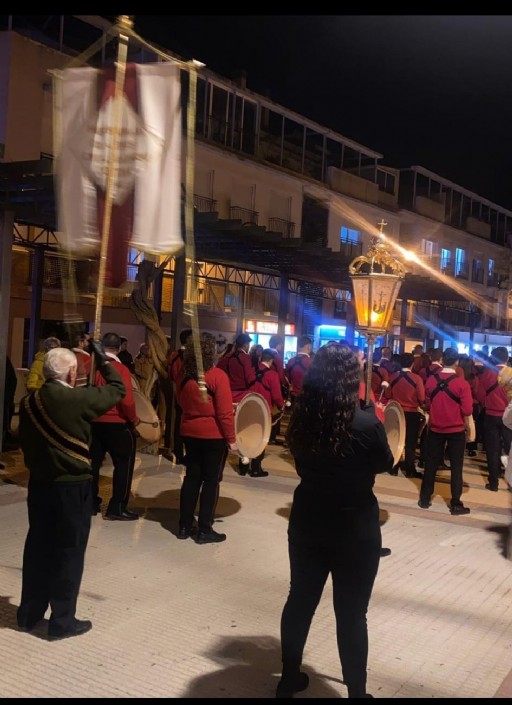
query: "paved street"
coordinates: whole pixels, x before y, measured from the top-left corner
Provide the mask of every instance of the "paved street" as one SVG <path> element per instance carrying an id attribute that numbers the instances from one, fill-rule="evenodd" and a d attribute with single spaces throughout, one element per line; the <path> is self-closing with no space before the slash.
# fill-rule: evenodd
<path id="1" fill-rule="evenodd" d="M 18 450 L 1 454 L 6 467 L 0 474 L 0 518 L 2 533 L 0 569 L 1 697 L 137 698 L 154 697 L 273 698 L 280 671 L 279 619 L 289 586 L 286 533 L 291 497 L 297 480 L 287 450 L 271 445 L 263 464 L 271 475 L 266 478 L 239 477 L 231 465 L 226 467 L 219 504 L 217 529 L 227 533 L 227 542 L 206 546 L 176 539 L 181 468 L 160 457 L 139 453 L 134 486 L 134 505 L 144 516 L 137 522 L 110 522 L 94 517 L 77 617 L 93 620 L 93 630 L 80 637 L 52 643 L 46 639 L 47 619 L 31 635 L 17 631 L 15 615 L 20 596 L 22 551 L 27 527 L 25 498 L 27 477 Z M 471 515 L 452 518 L 446 505 L 449 496 L 448 473 L 441 474 L 432 508 L 422 511 L 417 505 L 419 480 L 384 475 L 377 478 L 385 545 L 392 549 L 392 555 L 382 559 L 369 611 L 370 651 L 368 689 L 375 697 L 445 698 L 502 697 L 512 696 L 512 563 L 502 554 L 510 515 L 510 494 L 502 479 L 498 494 L 484 490 L 483 453 L 466 463 L 464 503 L 471 508 Z M 337 657 L 330 582 L 314 619 L 303 662 L 311 678 L 310 688 L 296 698 L 347 697 Z M 102 471 L 102 493 L 107 501 L 112 468 L 108 464 Z"/>

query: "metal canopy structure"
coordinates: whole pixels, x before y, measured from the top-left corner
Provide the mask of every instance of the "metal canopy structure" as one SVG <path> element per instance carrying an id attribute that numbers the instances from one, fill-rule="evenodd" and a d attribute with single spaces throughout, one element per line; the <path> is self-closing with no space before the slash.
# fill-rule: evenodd
<path id="1" fill-rule="evenodd" d="M 351 284 L 348 274 L 348 265 L 352 258 L 325 248 L 304 243 L 300 238 L 285 238 L 279 233 L 271 232 L 260 226 L 245 225 L 239 220 L 220 220 L 215 213 L 196 213 L 194 234 L 196 259 L 224 266 L 241 268 L 277 275 L 284 275 L 290 280 L 304 281 L 326 287 L 351 290 Z M 29 225 L 51 233 L 57 231 L 57 219 L 51 159 L 0 164 L 0 210 L 13 212 L 15 224 Z M 466 299 L 448 285 L 435 279 L 407 273 L 401 288 L 400 298 L 416 301 L 460 302 Z M 45 244 L 39 236 L 37 244 L 53 249 L 57 244 L 47 237 Z M 35 245 L 36 241 L 25 241 L 26 246 Z"/>

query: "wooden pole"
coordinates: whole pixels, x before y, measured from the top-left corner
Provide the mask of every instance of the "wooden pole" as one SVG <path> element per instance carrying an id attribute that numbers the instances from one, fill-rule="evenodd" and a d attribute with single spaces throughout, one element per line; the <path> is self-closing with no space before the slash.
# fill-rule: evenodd
<path id="1" fill-rule="evenodd" d="M 105 207 L 101 239 L 101 245 L 99 265 L 98 284 L 94 325 L 94 337 L 97 341 L 100 337 L 101 322 L 104 292 L 110 228 L 114 191 L 118 174 L 119 164 L 119 147 L 121 131 L 122 111 L 123 104 L 121 99 L 124 89 L 129 35 L 127 30 L 131 29 L 133 22 L 127 15 L 121 15 L 117 21 L 119 32 L 118 57 L 116 64 L 114 99 L 113 122 L 110 131 L 110 142 L 108 156 L 108 167 L 105 200 Z"/>

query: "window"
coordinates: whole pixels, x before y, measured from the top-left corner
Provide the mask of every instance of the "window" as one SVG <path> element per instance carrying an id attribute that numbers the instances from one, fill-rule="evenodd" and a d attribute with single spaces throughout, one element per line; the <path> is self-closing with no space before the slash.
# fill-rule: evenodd
<path id="1" fill-rule="evenodd" d="M 444 249 L 441 249 L 441 255 L 440 262 L 441 268 L 443 271 L 448 270 L 451 268 L 451 254 L 450 250 L 446 249 L 442 248 Z"/>
<path id="2" fill-rule="evenodd" d="M 456 248 L 455 255 L 455 276 L 467 276 L 466 267 L 466 254 L 464 250 L 460 248 Z"/>
<path id="3" fill-rule="evenodd" d="M 493 278 L 495 273 L 495 263 L 494 259 L 489 259 L 488 262 L 488 276 L 489 278 Z"/>
<path id="4" fill-rule="evenodd" d="M 472 277 L 472 281 L 478 283 L 483 283 L 484 275 L 483 262 L 481 258 L 474 258 L 473 261 Z"/>
<path id="5" fill-rule="evenodd" d="M 359 231 L 349 228 L 343 226 L 341 229 L 340 239 L 341 243 L 348 244 L 355 244 L 359 243 L 360 239 L 360 235 Z"/>
<path id="6" fill-rule="evenodd" d="M 426 258 L 431 259 L 433 258 L 435 246 L 434 248 L 434 242 L 426 239 L 422 239 L 421 249 L 422 253 Z"/>

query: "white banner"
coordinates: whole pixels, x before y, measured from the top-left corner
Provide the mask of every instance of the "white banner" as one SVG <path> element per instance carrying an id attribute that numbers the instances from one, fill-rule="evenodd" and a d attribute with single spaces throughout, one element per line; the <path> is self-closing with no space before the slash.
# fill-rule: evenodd
<path id="1" fill-rule="evenodd" d="M 131 232 L 123 234 L 130 246 L 147 253 L 168 255 L 179 251 L 184 245 L 181 230 L 181 159 L 182 139 L 180 69 L 175 63 L 135 64 L 135 86 L 122 96 L 122 121 L 113 192 L 113 206 L 120 207 L 129 203 L 132 210 L 126 220 L 131 226 Z M 102 105 L 98 105 L 100 70 L 92 68 L 73 68 L 56 73 L 55 86 L 56 171 L 58 200 L 59 230 L 63 233 L 68 250 L 77 254 L 87 254 L 98 249 L 101 238 L 98 216 L 98 200 L 104 196 L 110 159 L 110 146 L 113 124 L 114 108 L 113 87 L 103 88 Z M 119 237 L 118 230 L 113 230 L 113 238 Z"/>

